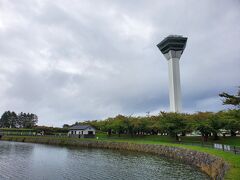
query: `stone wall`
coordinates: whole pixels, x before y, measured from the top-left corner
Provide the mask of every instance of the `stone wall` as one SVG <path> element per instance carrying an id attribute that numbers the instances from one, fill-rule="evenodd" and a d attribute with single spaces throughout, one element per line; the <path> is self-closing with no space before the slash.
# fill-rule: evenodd
<path id="1" fill-rule="evenodd" d="M 8 137 L 6 136 L 1 139 L 3 140 L 18 141 L 23 142 L 42 143 L 46 144 L 61 145 L 76 146 L 92 148 L 101 148 L 121 150 L 125 150 L 150 153 L 178 160 L 182 162 L 193 165 L 210 176 L 213 179 L 219 180 L 224 179 L 225 174 L 228 169 L 228 165 L 221 158 L 205 153 L 178 147 L 168 146 L 163 145 L 143 144 L 120 142 L 95 141 L 85 140 L 82 141 L 78 139 L 73 138 L 65 139 L 52 138 L 38 137 L 39 138 L 33 137 Z"/>

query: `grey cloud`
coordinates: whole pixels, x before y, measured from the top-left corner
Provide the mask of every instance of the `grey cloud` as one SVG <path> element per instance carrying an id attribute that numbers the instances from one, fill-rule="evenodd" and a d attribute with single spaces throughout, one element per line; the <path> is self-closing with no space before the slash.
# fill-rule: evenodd
<path id="1" fill-rule="evenodd" d="M 223 91 L 233 92 L 240 83 L 238 77 L 240 66 L 240 48 L 237 41 L 240 37 L 239 12 L 240 3 L 236 1 L 185 1 L 180 2 L 176 1 L 137 1 L 97 1 L 91 2 L 86 0 L 76 1 L 39 1 L 1 1 L 0 6 L 0 99 L 0 112 L 7 110 L 33 112 L 39 115 L 39 124 L 53 125 L 60 126 L 65 123 L 73 123 L 80 120 L 91 119 L 101 119 L 121 113 L 128 115 L 134 113 L 135 115 L 144 114 L 148 111 L 156 113 L 162 110 L 168 110 L 168 79 L 167 62 L 155 45 L 169 34 L 181 34 L 189 37 L 187 47 L 181 59 L 181 77 L 184 111 L 193 112 L 201 110 L 207 110 L 216 111 L 224 108 L 217 94 Z"/>

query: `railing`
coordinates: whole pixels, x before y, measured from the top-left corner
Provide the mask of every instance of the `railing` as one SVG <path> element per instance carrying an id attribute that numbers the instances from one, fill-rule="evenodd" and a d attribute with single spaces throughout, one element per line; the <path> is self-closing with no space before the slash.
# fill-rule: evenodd
<path id="1" fill-rule="evenodd" d="M 8 132 L 4 132 L 0 133 L 0 134 L 8 136 L 48 136 L 55 137 L 53 136 L 58 137 L 67 136 L 67 133 L 57 133 L 50 135 L 45 135 L 40 133 L 32 132 L 14 132 L 6 131 Z"/>
<path id="2" fill-rule="evenodd" d="M 240 147 L 228 145 L 222 144 L 218 144 L 214 143 L 213 146 L 214 149 L 217 149 L 225 151 L 234 152 L 236 154 L 240 154 Z"/>
<path id="3" fill-rule="evenodd" d="M 224 151 L 228 152 L 232 152 L 237 155 L 240 155 L 240 148 L 239 146 L 235 146 L 223 144 L 213 143 L 207 143 L 191 142 L 178 142 L 178 144 L 191 145 L 195 146 L 199 146 L 204 147 L 211 148 Z"/>

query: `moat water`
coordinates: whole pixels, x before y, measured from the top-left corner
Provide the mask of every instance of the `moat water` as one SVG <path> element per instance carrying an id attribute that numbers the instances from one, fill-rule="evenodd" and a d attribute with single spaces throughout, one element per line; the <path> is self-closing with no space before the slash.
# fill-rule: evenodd
<path id="1" fill-rule="evenodd" d="M 64 179 L 71 180 L 85 179 L 94 180 L 110 180 L 115 179 L 124 180 L 128 179 L 133 180 L 155 180 L 164 179 L 162 180 L 183 179 L 190 179 L 194 180 L 209 179 L 207 175 L 188 165 L 154 155 L 125 151 L 99 149 L 77 148 L 72 148 L 55 146 L 29 143 L 25 143 L 0 141 L 0 180 L 10 179 L 15 180 L 60 180 Z"/>

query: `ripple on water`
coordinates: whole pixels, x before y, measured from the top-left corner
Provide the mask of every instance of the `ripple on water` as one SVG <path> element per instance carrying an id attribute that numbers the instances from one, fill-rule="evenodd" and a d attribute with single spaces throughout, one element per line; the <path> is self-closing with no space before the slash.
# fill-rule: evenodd
<path id="1" fill-rule="evenodd" d="M 68 180 L 77 179 L 86 179 L 97 180 L 102 179 L 106 180 L 119 179 L 135 179 L 142 180 L 140 179 L 149 180 L 168 179 L 172 180 L 177 179 L 210 179 L 204 173 L 200 172 L 188 165 L 186 165 L 170 160 L 153 155 L 148 155 L 150 154 L 123 151 L 96 149 L 76 148 L 69 148 L 46 145 L 39 144 L 12 142 L 0 141 L 0 179 L 7 179 L 20 180 L 31 179 L 38 180 L 49 179 L 53 180 L 70 179 Z"/>

